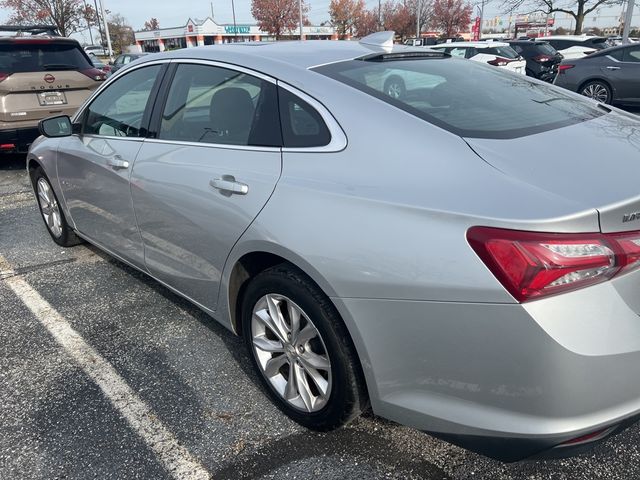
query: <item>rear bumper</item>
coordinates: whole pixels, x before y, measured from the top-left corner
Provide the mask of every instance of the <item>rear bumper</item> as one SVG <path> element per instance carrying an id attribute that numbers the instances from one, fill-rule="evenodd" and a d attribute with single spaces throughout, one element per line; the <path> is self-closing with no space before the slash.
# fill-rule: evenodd
<path id="1" fill-rule="evenodd" d="M 573 292 L 524 304 L 497 304 L 332 298 L 351 332 L 363 366 L 374 413 L 432 434 L 482 454 L 506 461 L 514 461 L 539 454 L 570 455 L 588 442 L 560 447 L 562 443 L 611 427 L 604 437 L 636 420 L 640 412 L 640 322 L 638 305 L 627 304 L 620 292 L 640 283 L 640 273 L 633 273 L 615 280 Z"/>
<path id="2" fill-rule="evenodd" d="M 37 127 L 25 127 L 27 128 L 9 129 L 0 130 L 0 153 L 26 153 L 28 150 L 30 145 L 40 134 Z"/>

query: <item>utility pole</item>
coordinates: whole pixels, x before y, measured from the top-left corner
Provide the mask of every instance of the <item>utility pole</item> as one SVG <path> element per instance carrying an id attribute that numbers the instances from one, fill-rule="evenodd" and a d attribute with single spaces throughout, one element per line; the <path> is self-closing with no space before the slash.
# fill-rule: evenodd
<path id="1" fill-rule="evenodd" d="M 622 39 L 623 44 L 627 44 L 631 42 L 629 42 L 629 33 L 632 20 L 635 0 L 628 0 L 627 7 L 624 24 Z"/>
<path id="2" fill-rule="evenodd" d="M 234 0 L 231 0 L 232 8 L 233 21 L 234 29 L 234 43 L 237 42 L 237 31 L 236 18 L 235 13 Z"/>
<path id="3" fill-rule="evenodd" d="M 87 16 L 87 4 L 85 0 L 83 0 L 84 8 L 84 14 L 87 25 L 89 32 L 91 45 L 93 45 L 93 39 L 91 26 L 89 22 L 89 18 Z"/>
<path id="4" fill-rule="evenodd" d="M 421 1 L 417 0 L 416 9 L 416 37 L 419 41 L 420 39 L 420 21 L 421 5 Z"/>
<path id="5" fill-rule="evenodd" d="M 298 0 L 299 6 L 299 27 L 300 41 L 304 40 L 303 29 L 303 15 L 302 4 L 302 0 Z"/>
<path id="6" fill-rule="evenodd" d="M 211 17 L 213 21 L 214 19 L 214 11 L 213 2 L 210 2 L 211 10 Z"/>
<path id="7" fill-rule="evenodd" d="M 100 19 L 101 15 L 100 11 L 98 8 L 97 4 L 97 0 L 94 0 L 95 11 L 97 24 L 100 36 L 100 46 L 104 46 L 103 45 L 102 39 L 104 38 Z"/>
<path id="8" fill-rule="evenodd" d="M 478 40 L 482 40 L 482 36 L 483 20 L 484 8 L 486 1 L 487 0 L 481 0 L 480 17 L 480 23 L 478 33 Z"/>
<path id="9" fill-rule="evenodd" d="M 382 25 L 381 6 L 381 0 L 378 0 L 378 30 L 380 30 L 382 29 Z"/>
<path id="10" fill-rule="evenodd" d="M 108 23 L 105 12 L 103 0 L 100 0 L 100 6 L 104 24 L 105 34 L 107 41 L 108 50 L 109 56 L 110 61 L 113 61 L 113 51 L 108 27 Z"/>

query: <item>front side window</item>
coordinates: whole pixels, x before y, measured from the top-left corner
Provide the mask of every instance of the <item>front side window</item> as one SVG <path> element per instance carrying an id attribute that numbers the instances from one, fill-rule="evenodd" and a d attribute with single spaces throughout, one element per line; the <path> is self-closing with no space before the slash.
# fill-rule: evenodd
<path id="1" fill-rule="evenodd" d="M 278 114 L 276 85 L 259 78 L 238 71 L 214 66 L 194 64 L 182 64 L 177 67 L 162 115 L 158 138 L 167 140 L 248 146 L 281 146 L 282 142 Z"/>
<path id="2" fill-rule="evenodd" d="M 515 50 L 509 46 L 501 46 L 499 47 L 494 47 L 483 50 L 481 50 L 485 53 L 490 54 L 503 58 L 510 59 L 517 59 L 519 56 Z"/>
<path id="3" fill-rule="evenodd" d="M 144 133 L 141 128 L 144 114 L 148 104 L 152 90 L 161 69 L 159 64 L 135 70 L 121 77 L 111 84 L 95 98 L 85 112 L 85 119 L 83 123 L 83 134 L 124 137 L 141 137 Z"/>
<path id="4" fill-rule="evenodd" d="M 315 71 L 348 85 L 428 122 L 464 137 L 489 138 L 514 138 L 583 122 L 605 114 L 587 100 L 582 100 L 557 87 L 533 82 L 523 75 L 514 75 L 479 62 L 465 62 L 448 57 L 419 59 L 361 59 L 342 62 L 316 67 Z M 401 80 L 404 87 L 394 96 L 384 86 L 389 77 Z"/>

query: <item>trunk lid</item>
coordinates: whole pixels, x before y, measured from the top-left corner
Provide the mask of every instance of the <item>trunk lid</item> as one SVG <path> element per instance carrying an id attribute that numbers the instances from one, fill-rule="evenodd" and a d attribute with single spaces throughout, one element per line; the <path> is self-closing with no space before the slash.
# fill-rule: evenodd
<path id="1" fill-rule="evenodd" d="M 467 143 L 487 163 L 509 176 L 580 204 L 587 208 L 594 208 L 599 212 L 601 232 L 615 232 L 640 230 L 640 119 L 628 114 L 613 111 L 597 118 L 574 125 L 537 134 L 510 139 L 466 138 Z"/>

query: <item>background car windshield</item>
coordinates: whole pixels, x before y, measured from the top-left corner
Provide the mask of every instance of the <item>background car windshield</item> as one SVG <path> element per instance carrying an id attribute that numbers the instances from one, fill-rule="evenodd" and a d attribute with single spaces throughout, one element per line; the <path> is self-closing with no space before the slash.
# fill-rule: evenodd
<path id="1" fill-rule="evenodd" d="M 431 123 L 464 137 L 493 138 L 514 138 L 582 122 L 598 117 L 604 113 L 588 100 L 579 98 L 556 87 L 535 83 L 524 76 L 505 72 L 501 69 L 479 63 L 448 58 L 431 58 L 385 61 L 355 60 L 318 67 L 314 70 L 371 95 Z M 402 83 L 401 95 L 389 96 L 387 85 L 390 78 Z"/>
<path id="2" fill-rule="evenodd" d="M 81 70 L 93 68 L 78 46 L 71 44 L 25 44 L 6 44 L 0 45 L 0 72 L 7 73 L 13 73 L 34 72 L 50 70 Z"/>

